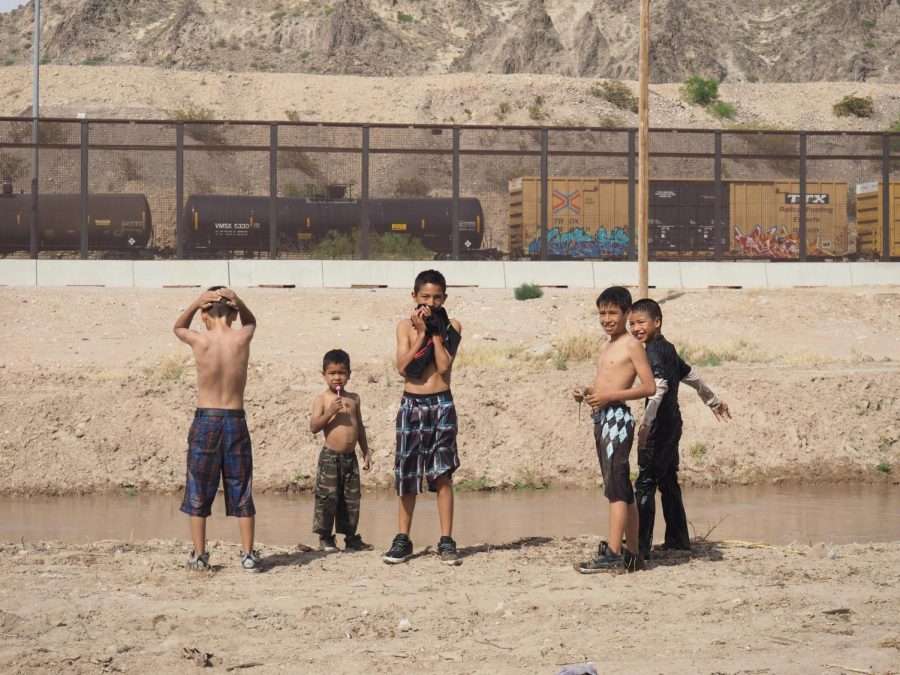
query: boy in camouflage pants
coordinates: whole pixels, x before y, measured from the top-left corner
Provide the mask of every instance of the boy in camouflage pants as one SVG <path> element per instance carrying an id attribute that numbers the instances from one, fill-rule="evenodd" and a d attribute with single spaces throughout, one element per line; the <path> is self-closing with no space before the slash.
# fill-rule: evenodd
<path id="1" fill-rule="evenodd" d="M 371 550 L 371 546 L 365 543 L 357 532 L 361 492 L 359 464 L 355 453 L 357 442 L 362 450 L 363 472 L 368 473 L 371 469 L 371 456 L 362 419 L 359 395 L 344 390 L 351 373 L 349 356 L 344 350 L 331 350 L 324 355 L 322 373 L 328 388 L 315 399 L 309 425 L 312 434 L 324 431 L 324 446 L 319 456 L 315 490 L 315 505 L 313 531 L 320 536 L 319 550 L 333 552 L 338 550 L 333 532 L 345 535 L 345 549 L 349 551 Z"/>

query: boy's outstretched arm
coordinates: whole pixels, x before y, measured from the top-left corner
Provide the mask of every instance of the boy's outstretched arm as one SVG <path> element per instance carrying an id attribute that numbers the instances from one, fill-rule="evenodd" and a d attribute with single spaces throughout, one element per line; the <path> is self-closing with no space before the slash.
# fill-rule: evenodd
<path id="1" fill-rule="evenodd" d="M 686 373 L 681 377 L 681 382 L 695 389 L 703 402 L 706 405 L 710 408 L 718 421 L 726 421 L 731 419 L 730 411 L 726 402 L 718 398 L 714 392 L 710 389 L 700 377 L 697 371 L 679 359 L 681 368 L 681 373 Z"/>
<path id="2" fill-rule="evenodd" d="M 371 454 L 363 421 L 361 411 L 361 401 L 357 396 L 357 419 L 358 437 L 357 441 L 362 452 L 363 462 L 362 469 L 364 473 L 369 473 L 372 467 Z"/>
<path id="3" fill-rule="evenodd" d="M 207 308 L 220 299 L 219 291 L 205 291 L 186 308 L 177 319 L 173 327 L 173 331 L 180 340 L 188 344 L 192 343 L 199 333 L 190 329 L 193 318 L 197 311 L 202 309 Z"/>

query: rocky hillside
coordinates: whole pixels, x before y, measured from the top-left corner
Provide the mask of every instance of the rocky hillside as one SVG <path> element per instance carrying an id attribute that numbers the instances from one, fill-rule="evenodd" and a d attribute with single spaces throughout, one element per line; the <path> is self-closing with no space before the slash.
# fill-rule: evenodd
<path id="1" fill-rule="evenodd" d="M 263 71 L 396 76 L 463 72 L 504 74 L 527 73 L 585 77 L 637 78 L 638 3 L 630 0 L 261 0 L 251 3 L 223 0 L 48 0 L 43 3 L 43 60 L 58 65 L 99 64 L 148 65 L 195 70 Z M 900 0 L 813 0 L 745 2 L 741 0 L 655 0 L 652 7 L 653 82 L 679 82 L 696 73 L 728 82 L 900 81 Z M 0 16 L 0 65 L 23 65 L 29 62 L 33 9 L 30 5 Z"/>

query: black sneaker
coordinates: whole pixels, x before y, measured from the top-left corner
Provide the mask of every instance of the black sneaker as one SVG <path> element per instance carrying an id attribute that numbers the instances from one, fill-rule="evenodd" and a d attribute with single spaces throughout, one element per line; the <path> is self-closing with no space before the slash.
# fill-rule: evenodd
<path id="1" fill-rule="evenodd" d="M 337 546 L 336 540 L 334 535 L 320 535 L 318 550 L 324 552 L 337 552 L 340 550 Z"/>
<path id="2" fill-rule="evenodd" d="M 383 555 L 383 562 L 390 564 L 396 564 L 405 562 L 412 555 L 413 549 L 413 545 L 407 534 L 399 533 L 394 539 L 390 550 Z"/>
<path id="3" fill-rule="evenodd" d="M 606 543 L 602 542 L 597 556 L 593 560 L 584 562 L 576 563 L 574 567 L 576 571 L 582 574 L 611 573 L 614 574 L 621 574 L 626 572 L 626 568 L 625 561 L 622 555 L 615 553 L 603 545 Z"/>
<path id="4" fill-rule="evenodd" d="M 185 564 L 185 567 L 190 570 L 201 571 L 210 571 L 211 567 L 209 561 L 209 553 L 205 552 L 199 556 L 192 550 Z"/>
<path id="5" fill-rule="evenodd" d="M 345 550 L 355 552 L 372 550 L 374 547 L 368 543 L 364 542 L 359 534 L 353 534 L 355 535 L 345 537 Z"/>
<path id="6" fill-rule="evenodd" d="M 438 553 L 440 556 L 442 564 L 453 566 L 459 565 L 463 562 L 459 558 L 455 541 L 449 536 L 442 536 L 439 541 L 437 547 Z"/>
<path id="7" fill-rule="evenodd" d="M 643 571 L 645 568 L 645 555 L 633 555 L 628 549 L 623 547 L 622 554 L 627 572 L 631 573 L 638 571 Z"/>

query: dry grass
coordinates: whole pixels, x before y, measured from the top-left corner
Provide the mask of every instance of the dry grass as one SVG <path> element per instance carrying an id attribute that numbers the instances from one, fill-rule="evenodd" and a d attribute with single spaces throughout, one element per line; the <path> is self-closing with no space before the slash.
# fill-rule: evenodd
<path id="1" fill-rule="evenodd" d="M 556 350 L 562 358 L 568 361 L 590 361 L 596 358 L 601 341 L 596 334 L 588 333 L 571 333 L 560 336 L 555 342 Z"/>
<path id="2" fill-rule="evenodd" d="M 188 360 L 186 356 L 181 353 L 174 352 L 164 355 L 155 368 L 150 369 L 150 374 L 162 380 L 181 380 L 186 369 Z"/>
<path id="3" fill-rule="evenodd" d="M 466 368 L 485 369 L 521 369 L 525 367 L 531 370 L 541 370 L 540 366 L 546 360 L 529 353 L 525 347 L 519 346 L 489 345 L 491 346 L 476 347 L 461 349 L 457 358 L 454 363 L 454 367 L 458 369 Z"/>

